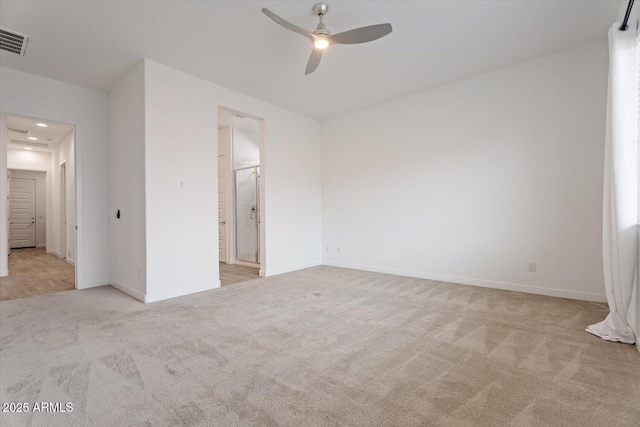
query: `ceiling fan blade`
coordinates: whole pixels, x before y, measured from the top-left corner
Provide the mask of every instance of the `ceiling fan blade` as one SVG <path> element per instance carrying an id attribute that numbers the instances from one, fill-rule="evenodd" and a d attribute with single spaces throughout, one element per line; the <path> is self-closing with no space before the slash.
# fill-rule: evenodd
<path id="1" fill-rule="evenodd" d="M 369 42 L 385 36 L 392 32 L 392 26 L 388 23 L 380 24 L 363 27 L 329 36 L 332 43 L 343 44 L 353 44 Z"/>
<path id="2" fill-rule="evenodd" d="M 320 62 L 322 55 L 322 51 L 324 50 L 320 49 L 314 48 L 307 64 L 307 66 L 305 71 L 305 75 L 307 75 L 315 71 L 317 68 Z"/>
<path id="3" fill-rule="evenodd" d="M 312 41 L 314 41 L 314 36 L 311 32 L 297 26 L 285 20 L 272 12 L 266 8 L 262 8 L 262 12 L 270 18 L 275 22 L 284 27 L 292 31 L 304 36 L 308 38 Z"/>

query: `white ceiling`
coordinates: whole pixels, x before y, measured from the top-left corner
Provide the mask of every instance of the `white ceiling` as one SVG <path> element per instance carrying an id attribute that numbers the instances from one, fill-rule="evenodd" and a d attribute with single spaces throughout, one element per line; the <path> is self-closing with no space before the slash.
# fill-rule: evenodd
<path id="1" fill-rule="evenodd" d="M 8 148 L 14 148 L 23 149 L 26 147 L 30 148 L 34 151 L 45 151 L 52 152 L 75 128 L 71 125 L 43 120 L 37 120 L 19 116 L 5 115 L 5 122 L 6 126 L 3 130 L 8 142 Z M 23 135 L 7 132 L 5 128 L 10 128 L 30 131 L 29 135 Z M 47 124 L 46 128 L 37 126 L 37 123 Z M 34 144 L 46 144 L 48 147 L 41 147 L 33 145 Z M 37 138 L 36 142 L 27 138 L 32 137 Z M 26 142 L 26 144 L 17 143 L 13 141 Z"/>
<path id="2" fill-rule="evenodd" d="M 0 63 L 4 66 L 108 92 L 140 59 L 144 57 L 263 100 L 318 119 L 323 119 L 483 73 L 547 54 L 605 38 L 609 27 L 616 17 L 620 1 L 516 1 L 450 1 L 328 1 L 330 9 L 324 21 L 331 32 L 336 33 L 362 26 L 386 22 L 393 24 L 393 33 L 377 41 L 360 45 L 334 45 L 329 48 L 316 72 L 305 77 L 304 69 L 311 50 L 310 40 L 279 27 L 259 11 L 263 6 L 299 26 L 314 30 L 318 20 L 311 11 L 314 1 L 0 1 L 0 26 L 31 36 L 25 58 L 2 51 Z"/>

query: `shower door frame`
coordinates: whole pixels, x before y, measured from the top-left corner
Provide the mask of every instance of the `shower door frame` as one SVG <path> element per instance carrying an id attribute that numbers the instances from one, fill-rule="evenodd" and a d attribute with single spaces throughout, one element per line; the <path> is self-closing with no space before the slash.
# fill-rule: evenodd
<path id="1" fill-rule="evenodd" d="M 234 226 L 234 234 L 233 239 L 235 243 L 234 245 L 235 252 L 234 256 L 236 264 L 257 267 L 261 267 L 261 208 L 260 204 L 261 200 L 260 195 L 260 174 L 259 170 L 262 165 L 252 165 L 254 166 L 249 166 L 233 169 L 233 180 Z M 237 189 L 237 172 L 254 168 L 256 184 L 255 200 L 256 212 L 256 228 L 257 238 L 256 263 L 241 260 L 239 257 L 238 244 L 238 212 Z"/>

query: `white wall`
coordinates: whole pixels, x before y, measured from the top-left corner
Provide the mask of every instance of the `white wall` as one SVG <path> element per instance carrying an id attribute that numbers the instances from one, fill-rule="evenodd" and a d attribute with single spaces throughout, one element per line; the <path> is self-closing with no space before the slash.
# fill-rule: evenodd
<path id="1" fill-rule="evenodd" d="M 268 276 L 320 264 L 320 200 L 321 196 L 320 161 L 320 128 L 318 122 L 145 59 L 145 97 L 146 141 L 145 145 L 147 280 L 147 300 L 151 301 L 194 292 L 219 286 L 217 239 L 217 110 L 221 106 L 265 119 L 264 146 L 261 150 L 265 208 L 263 212 L 266 261 L 262 267 Z"/>
<path id="2" fill-rule="evenodd" d="M 233 155 L 234 169 L 259 165 L 260 160 L 259 139 L 259 133 L 247 129 L 233 128 Z"/>
<path id="3" fill-rule="evenodd" d="M 145 61 L 145 168 L 147 269 L 147 300 L 152 301 L 214 288 L 219 286 L 217 245 L 213 244 L 217 237 L 217 122 L 216 118 L 217 106 L 211 103 L 196 79 L 149 61 Z"/>
<path id="4" fill-rule="evenodd" d="M 146 289 L 145 212 L 145 156 L 144 61 L 141 61 L 111 92 L 109 97 L 110 109 L 110 133 L 111 231 L 111 283 L 115 286 L 140 300 L 144 300 Z M 117 210 L 121 212 L 120 219 L 115 218 Z"/>
<path id="5" fill-rule="evenodd" d="M 28 170 L 14 169 L 10 166 L 12 162 L 8 161 L 8 167 L 11 171 L 11 178 L 14 179 L 16 178 L 31 179 L 35 181 L 35 185 L 36 195 L 35 199 L 36 203 L 35 209 L 36 247 L 46 247 L 47 239 L 47 198 L 48 189 L 47 178 L 47 173 Z M 9 153 L 15 149 L 8 149 Z M 11 159 L 11 155 L 9 154 L 7 159 Z"/>
<path id="6" fill-rule="evenodd" d="M 0 111 L 8 113 L 68 123 L 76 125 L 76 158 L 79 162 L 77 190 L 81 193 L 82 202 L 78 209 L 78 240 L 77 279 L 76 286 L 80 289 L 109 283 L 109 203 L 108 98 L 106 94 L 69 84 L 3 67 L 0 67 Z M 4 161 L 0 161 L 0 234 L 6 233 L 6 206 L 4 194 L 6 190 L 6 172 Z M 6 245 L 0 245 L 0 274 L 6 274 Z M 3 158 L 6 154 L 6 139 L 2 137 L 0 152 Z"/>
<path id="7" fill-rule="evenodd" d="M 50 241 L 47 250 L 74 263 L 76 259 L 76 235 L 75 176 L 74 132 L 72 132 L 58 145 L 52 153 L 51 176 L 51 204 Z M 65 249 L 62 248 L 62 234 L 65 227 L 62 222 L 61 214 L 62 210 L 62 203 L 66 203 L 64 211 L 66 219 Z M 65 163 L 65 202 L 61 198 L 63 194 L 62 190 L 61 165 Z"/>
<path id="8" fill-rule="evenodd" d="M 16 169 L 40 171 L 50 171 L 51 167 L 51 153 L 44 151 L 35 151 L 13 148 L 7 148 L 7 164 L 9 169 Z"/>
<path id="9" fill-rule="evenodd" d="M 605 40 L 541 58 L 323 122 L 323 175 L 322 188 L 323 262 L 328 264 L 581 299 L 604 301 L 601 240 L 602 183 L 608 53 Z M 537 273 L 527 272 L 529 260 L 537 262 Z"/>
<path id="10" fill-rule="evenodd" d="M 640 17 L 640 11 L 636 4 L 632 9 L 629 20 L 629 28 L 638 28 Z M 628 3 L 629 5 L 629 0 L 621 0 L 619 7 L 618 17 L 617 21 L 622 22 L 627 9 Z"/>

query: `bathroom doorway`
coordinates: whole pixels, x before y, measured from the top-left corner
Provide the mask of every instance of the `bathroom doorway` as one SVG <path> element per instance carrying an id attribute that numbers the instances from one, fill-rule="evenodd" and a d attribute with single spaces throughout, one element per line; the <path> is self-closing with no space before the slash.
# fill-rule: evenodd
<path id="1" fill-rule="evenodd" d="M 261 250 L 262 218 L 260 146 L 262 120 L 224 108 L 218 110 L 218 207 L 219 227 L 218 234 L 220 270 L 220 278 L 222 286 L 259 278 L 263 257 Z"/>

